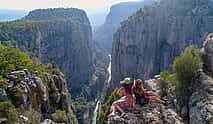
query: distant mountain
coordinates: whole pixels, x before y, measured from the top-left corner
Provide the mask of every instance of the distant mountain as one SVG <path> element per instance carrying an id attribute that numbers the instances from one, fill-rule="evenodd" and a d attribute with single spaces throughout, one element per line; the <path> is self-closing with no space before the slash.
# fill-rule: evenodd
<path id="1" fill-rule="evenodd" d="M 127 2 L 121 3 L 114 5 L 110 8 L 110 11 L 106 18 L 106 19 L 103 25 L 101 26 L 93 32 L 94 41 L 98 42 L 100 45 L 102 47 L 108 51 L 109 52 L 111 52 L 112 47 L 113 35 L 120 25 L 120 22 L 124 21 L 126 19 L 138 10 L 145 5 L 152 3 L 153 0 L 143 0 L 145 1 L 135 2 Z"/>
<path id="2" fill-rule="evenodd" d="M 0 21 L 10 21 L 22 18 L 23 17 L 26 15 L 27 15 L 28 11 L 22 10 L 14 10 L 0 9 Z"/>
<path id="3" fill-rule="evenodd" d="M 91 23 L 91 25 L 93 29 L 94 30 L 95 30 L 103 24 L 104 24 L 105 18 L 108 12 L 106 11 L 108 10 L 100 10 L 102 11 L 94 12 L 88 12 L 88 17 Z"/>

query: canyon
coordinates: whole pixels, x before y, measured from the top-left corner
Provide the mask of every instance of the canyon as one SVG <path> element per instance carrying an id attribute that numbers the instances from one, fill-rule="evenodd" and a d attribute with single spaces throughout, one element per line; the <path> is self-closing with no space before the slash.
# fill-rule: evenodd
<path id="1" fill-rule="evenodd" d="M 203 67 L 200 79 L 195 82 L 195 87 L 189 101 L 189 116 L 187 121 L 191 124 L 206 124 L 211 122 L 212 116 L 212 64 L 212 35 L 206 36 L 213 31 L 213 0 L 145 0 L 137 2 L 126 2 L 117 4 L 112 6 L 107 16 L 103 25 L 92 30 L 91 23 L 85 11 L 77 8 L 63 8 L 41 9 L 33 10 L 27 15 L 14 21 L 0 22 L 0 44 L 4 46 L 12 46 L 22 51 L 33 61 L 38 60 L 40 65 L 53 68 L 53 70 L 45 72 L 45 75 L 36 75 L 38 72 L 23 68 L 19 69 L 15 69 L 2 76 L 7 80 L 8 84 L 5 89 L 0 86 L 0 102 L 5 101 L 10 101 L 15 107 L 21 109 L 21 117 L 26 119 L 25 116 L 28 111 L 36 110 L 40 116 L 40 123 L 65 123 L 72 124 L 76 123 L 83 124 L 97 124 L 103 107 L 111 97 L 109 97 L 114 89 L 120 87 L 120 81 L 127 77 L 134 79 L 141 78 L 143 81 L 155 78 L 155 75 L 159 75 L 162 71 L 166 70 L 172 73 L 172 67 L 174 59 L 183 53 L 184 49 L 191 45 L 201 48 Z M 181 124 L 185 121 L 180 113 L 173 108 L 168 108 L 162 105 L 156 104 L 149 104 L 142 107 L 138 107 L 127 110 L 127 118 L 118 117 L 108 123 L 119 123 L 132 124 L 141 123 L 173 123 L 174 121 Z M 12 91 L 19 89 L 19 84 L 26 92 L 21 93 L 20 97 L 16 98 L 16 94 Z M 0 68 L 0 72 L 4 72 L 4 68 Z M 0 120 L 3 115 L 0 111 Z M 155 86 L 155 81 L 150 83 Z M 141 111 L 146 111 L 146 113 L 141 113 Z M 6 121 L 4 116 L 3 121 Z"/>

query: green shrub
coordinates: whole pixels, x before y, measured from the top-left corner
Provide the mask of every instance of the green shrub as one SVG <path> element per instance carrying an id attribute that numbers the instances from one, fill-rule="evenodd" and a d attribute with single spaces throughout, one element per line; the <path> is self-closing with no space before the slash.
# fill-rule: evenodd
<path id="1" fill-rule="evenodd" d="M 5 89 L 7 88 L 8 84 L 7 80 L 5 79 L 0 75 L 0 88 Z"/>
<path id="2" fill-rule="evenodd" d="M 112 104 L 115 100 L 117 100 L 122 96 L 118 93 L 118 89 L 116 88 L 111 94 L 107 101 L 106 102 L 103 106 L 99 115 L 98 120 L 98 124 L 102 124 L 106 123 L 107 115 L 110 114 L 110 108 Z"/>
<path id="3" fill-rule="evenodd" d="M 11 46 L 6 46 L 0 45 L 0 75 L 6 75 L 12 71 L 24 69 L 27 68 L 25 69 L 33 70 L 33 63 L 28 56 L 19 50 Z"/>
<path id="4" fill-rule="evenodd" d="M 53 120 L 54 121 L 60 123 L 64 123 L 62 122 L 66 123 L 67 121 L 67 116 L 65 111 L 61 110 L 56 110 L 55 113 L 51 114 L 51 116 Z"/>
<path id="5" fill-rule="evenodd" d="M 18 112 L 12 103 L 8 101 L 4 101 L 6 102 L 0 102 L 0 117 L 2 118 L 6 118 L 7 120 L 6 119 L 6 124 L 15 124 L 19 123 Z"/>
<path id="6" fill-rule="evenodd" d="M 189 98 L 191 95 L 192 91 L 192 87 L 193 83 L 198 77 L 200 72 L 199 71 L 202 67 L 202 63 L 200 55 L 199 49 L 193 46 L 189 46 L 191 47 L 186 48 L 183 54 L 175 59 L 175 60 L 173 64 L 173 70 L 176 76 L 178 82 L 176 84 L 176 92 L 178 104 L 182 107 L 185 105 L 187 105 Z"/>
<path id="7" fill-rule="evenodd" d="M 157 80 L 157 84 L 160 89 L 160 95 L 162 96 L 166 96 L 170 93 L 174 91 L 174 85 L 176 81 L 175 76 L 171 74 L 170 75 L 168 71 L 164 71 L 160 73 L 160 78 Z"/>
<path id="8" fill-rule="evenodd" d="M 60 71 L 60 70 L 54 66 L 55 68 L 51 69 L 53 70 L 50 70 L 43 65 L 37 58 L 32 56 L 30 57 L 23 52 L 18 49 L 11 46 L 8 46 L 0 45 L 0 81 L 0 86 L 2 86 L 4 82 L 1 81 L 7 74 L 13 71 L 27 69 L 31 72 L 35 72 L 36 71 L 38 72 L 38 76 L 41 77 L 41 78 L 45 85 L 46 84 L 45 75 L 46 72 L 53 73 L 57 73 L 57 75 Z M 5 84 L 4 85 L 5 87 Z"/>
<path id="9" fill-rule="evenodd" d="M 40 124 L 40 116 L 38 112 L 34 110 L 30 110 L 32 111 L 28 111 L 26 114 L 27 119 L 28 117 L 28 122 L 27 120 L 26 124 Z"/>
<path id="10" fill-rule="evenodd" d="M 16 107 L 21 106 L 19 105 L 23 104 L 24 101 L 22 96 L 25 92 L 25 87 L 24 87 L 19 83 L 17 84 L 12 88 L 10 88 L 6 90 L 7 94 L 12 101 L 12 102 L 15 106 Z"/>

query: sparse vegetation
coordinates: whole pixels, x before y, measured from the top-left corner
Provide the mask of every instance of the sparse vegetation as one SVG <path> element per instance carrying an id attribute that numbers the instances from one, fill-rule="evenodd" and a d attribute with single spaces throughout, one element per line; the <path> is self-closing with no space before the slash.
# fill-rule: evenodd
<path id="1" fill-rule="evenodd" d="M 192 90 L 192 86 L 194 82 L 198 77 L 200 73 L 199 71 L 202 67 L 202 61 L 200 55 L 199 49 L 193 46 L 189 46 L 191 47 L 186 48 L 183 54 L 176 58 L 173 65 L 173 70 L 176 76 L 177 80 L 177 82 L 175 86 L 176 88 L 176 93 L 178 104 L 182 107 L 185 105 L 187 105 L 190 95 L 191 97 Z"/>
<path id="2" fill-rule="evenodd" d="M 0 88 L 5 89 L 6 89 L 8 84 L 7 80 L 0 75 Z"/>
<path id="3" fill-rule="evenodd" d="M 164 71 L 160 73 L 160 77 L 157 81 L 157 84 L 160 89 L 160 95 L 162 96 L 166 96 L 170 93 L 174 92 L 174 86 L 176 82 L 175 76 L 171 74 L 167 71 Z"/>
<path id="4" fill-rule="evenodd" d="M 107 118 L 107 116 L 110 112 L 110 108 L 113 102 L 121 97 L 122 96 L 118 93 L 118 89 L 116 88 L 109 97 L 108 99 L 101 109 L 101 112 L 99 113 L 98 120 L 98 124 L 105 124 L 107 119 L 106 116 Z"/>
<path id="5" fill-rule="evenodd" d="M 66 123 L 67 119 L 66 112 L 63 110 L 56 110 L 55 113 L 54 112 L 51 116 L 54 121 L 60 123 L 64 123 L 62 122 Z"/>
<path id="6" fill-rule="evenodd" d="M 200 55 L 199 49 L 194 46 L 189 46 L 191 47 L 187 47 L 183 53 L 174 60 L 173 67 L 173 74 L 169 74 L 169 73 L 165 71 L 160 73 L 160 79 L 158 79 L 158 86 L 159 86 L 161 91 L 161 95 L 164 96 L 168 94 L 169 92 L 171 93 L 175 92 L 175 93 L 177 100 L 178 103 L 181 108 L 184 106 L 186 106 L 191 95 L 193 91 L 192 92 L 193 83 L 198 79 L 200 74 L 200 70 L 202 67 L 202 61 Z"/>
<path id="7" fill-rule="evenodd" d="M 40 116 L 38 112 L 34 110 L 30 110 L 32 111 L 28 111 L 26 114 L 27 119 L 28 117 L 28 122 L 27 120 L 26 124 L 40 124 Z"/>
<path id="8" fill-rule="evenodd" d="M 10 102 L 8 101 L 4 101 L 6 102 L 0 102 L 0 116 L 1 118 L 5 118 L 6 119 L 5 123 L 6 121 L 6 124 L 18 124 L 19 122 L 18 112 L 14 105 Z"/>
<path id="9" fill-rule="evenodd" d="M 11 72 L 12 71 L 24 69 L 27 68 L 25 69 L 33 70 L 33 63 L 30 59 L 29 57 L 19 50 L 11 46 L 6 46 L 0 45 L 0 75 L 4 76 Z"/>

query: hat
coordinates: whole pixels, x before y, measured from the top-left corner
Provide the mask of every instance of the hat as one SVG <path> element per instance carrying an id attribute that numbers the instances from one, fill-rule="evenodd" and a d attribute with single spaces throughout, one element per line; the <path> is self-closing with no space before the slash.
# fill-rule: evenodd
<path id="1" fill-rule="evenodd" d="M 119 82 L 122 84 L 130 84 L 131 83 L 131 79 L 128 77 L 127 77 L 122 81 Z"/>

